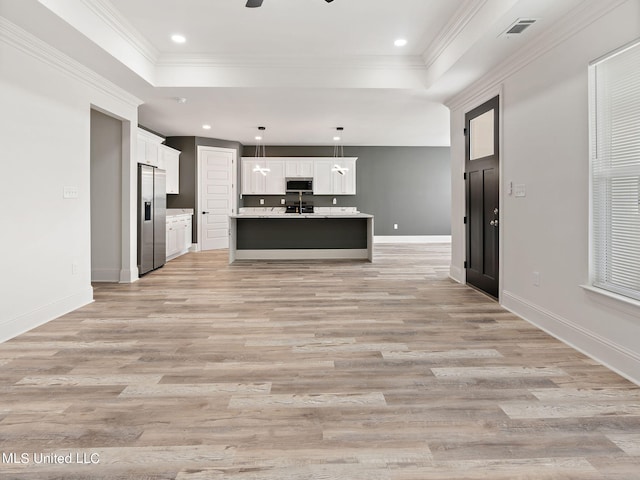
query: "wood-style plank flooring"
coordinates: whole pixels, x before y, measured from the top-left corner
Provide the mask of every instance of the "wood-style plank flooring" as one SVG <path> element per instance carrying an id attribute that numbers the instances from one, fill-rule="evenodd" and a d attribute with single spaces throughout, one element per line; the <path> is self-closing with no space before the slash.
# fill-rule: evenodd
<path id="1" fill-rule="evenodd" d="M 132 285 L 97 285 L 94 303 L 0 345 L 0 479 L 7 479 L 349 480 L 574 479 L 640 480 L 640 388 L 506 311 L 482 294 L 448 279 L 449 245 L 376 245 L 374 262 L 250 262 L 228 265 L 226 251 L 184 255 Z M 17 463 L 24 452 L 29 463 Z"/>

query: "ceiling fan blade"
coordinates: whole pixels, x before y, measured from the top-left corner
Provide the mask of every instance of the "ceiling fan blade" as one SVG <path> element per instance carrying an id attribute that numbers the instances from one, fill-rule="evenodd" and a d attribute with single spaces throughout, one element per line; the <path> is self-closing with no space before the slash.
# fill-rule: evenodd
<path id="1" fill-rule="evenodd" d="M 263 0 L 247 0 L 246 7 L 250 8 L 254 8 L 262 6 Z"/>

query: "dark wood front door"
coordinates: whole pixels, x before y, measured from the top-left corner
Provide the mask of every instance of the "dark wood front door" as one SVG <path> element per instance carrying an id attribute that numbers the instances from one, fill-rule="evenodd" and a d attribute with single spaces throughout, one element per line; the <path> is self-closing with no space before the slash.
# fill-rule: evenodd
<path id="1" fill-rule="evenodd" d="M 467 283 L 496 298 L 498 297 L 499 268 L 499 119 L 499 98 L 497 96 L 467 113 L 465 117 L 465 171 L 466 195 L 466 259 L 465 266 Z"/>

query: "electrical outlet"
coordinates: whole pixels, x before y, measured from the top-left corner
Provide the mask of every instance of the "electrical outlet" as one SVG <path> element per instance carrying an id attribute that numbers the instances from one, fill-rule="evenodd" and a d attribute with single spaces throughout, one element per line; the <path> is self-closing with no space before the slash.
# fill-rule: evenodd
<path id="1" fill-rule="evenodd" d="M 535 270 L 532 274 L 532 281 L 534 286 L 539 287 L 540 285 L 540 273 L 536 271 Z"/>
<path id="2" fill-rule="evenodd" d="M 337 199 L 335 198 L 333 198 L 332 203 L 334 205 L 338 204 L 337 203 Z"/>
<path id="3" fill-rule="evenodd" d="M 282 205 L 285 205 L 285 200 L 283 197 L 280 201 L 281 206 Z"/>
<path id="4" fill-rule="evenodd" d="M 264 200 L 262 197 L 259 201 L 260 205 L 264 205 Z"/>
<path id="5" fill-rule="evenodd" d="M 398 224 L 393 224 L 393 229 L 396 230 L 398 229 Z"/>
<path id="6" fill-rule="evenodd" d="M 72 275 L 77 275 L 79 270 L 79 266 L 77 261 L 73 260 L 71 266 L 71 271 Z"/>

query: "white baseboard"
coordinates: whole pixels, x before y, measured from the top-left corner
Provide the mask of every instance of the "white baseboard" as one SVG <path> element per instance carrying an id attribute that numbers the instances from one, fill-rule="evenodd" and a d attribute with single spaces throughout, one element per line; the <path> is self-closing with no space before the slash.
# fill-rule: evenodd
<path id="1" fill-rule="evenodd" d="M 120 270 L 120 274 L 118 282 L 121 283 L 131 283 L 136 282 L 139 278 L 139 273 L 137 268 L 136 266 L 135 270 L 130 270 L 124 269 Z"/>
<path id="2" fill-rule="evenodd" d="M 378 235 L 374 237 L 374 243 L 384 244 L 389 243 L 451 243 L 451 235 L 437 235 L 415 236 L 396 236 Z"/>
<path id="3" fill-rule="evenodd" d="M 597 334 L 586 329 L 570 320 L 555 314 L 508 291 L 502 291 L 502 306 L 508 310 L 568 345 L 600 363 L 636 384 L 640 386 L 640 355 Z"/>
<path id="4" fill-rule="evenodd" d="M 91 282 L 103 282 L 118 283 L 120 280 L 120 269 L 92 269 L 91 274 Z"/>
<path id="5" fill-rule="evenodd" d="M 450 265 L 450 268 L 449 277 L 453 280 L 459 283 L 464 283 L 464 279 L 465 277 L 462 268 L 452 265 Z"/>
<path id="6" fill-rule="evenodd" d="M 17 317 L 0 322 L 0 343 L 8 340 L 83 306 L 93 302 L 93 287 L 88 288 L 76 294 L 60 299 Z"/>

